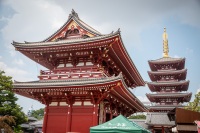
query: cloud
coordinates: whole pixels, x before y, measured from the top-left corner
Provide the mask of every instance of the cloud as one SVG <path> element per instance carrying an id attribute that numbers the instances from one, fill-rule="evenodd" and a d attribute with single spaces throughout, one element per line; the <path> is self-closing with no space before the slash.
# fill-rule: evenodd
<path id="1" fill-rule="evenodd" d="M 22 105 L 20 106 L 24 105 L 23 108 L 24 113 L 26 113 L 27 115 L 28 110 L 32 105 L 35 111 L 36 110 L 37 110 L 41 108 L 42 108 L 46 107 L 38 101 L 28 98 L 18 95 L 16 95 L 18 99 L 16 102 L 18 103 L 16 104 Z"/>
<path id="2" fill-rule="evenodd" d="M 193 54 L 193 49 L 189 48 L 186 48 L 186 54 Z"/>
<path id="3" fill-rule="evenodd" d="M 184 0 L 181 2 L 173 1 L 162 1 L 156 0 L 153 2 L 133 1 L 123 2 L 116 0 L 114 7 L 111 11 L 109 6 L 105 7 L 105 11 L 101 9 L 105 2 L 109 5 L 113 5 L 113 1 L 101 1 L 95 2 L 91 0 L 84 1 L 80 1 L 78 5 L 75 1 L 64 0 L 56 1 L 58 0 L 46 1 L 48 0 L 34 1 L 18 0 L 17 4 L 15 1 L 8 0 L 6 3 L 10 5 L 14 11 L 11 12 L 14 14 L 11 19 L 9 16 L 9 24 L 2 30 L 5 39 L 7 40 L 5 44 L 6 45 L 10 44 L 12 40 L 19 41 L 37 41 L 44 40 L 58 29 L 67 19 L 70 12 L 72 8 L 75 8 L 81 19 L 99 31 L 103 33 L 109 33 L 114 30 L 115 32 L 118 28 L 122 28 L 122 36 L 127 39 L 125 41 L 133 43 L 125 43 L 129 47 L 133 47 L 140 48 L 141 42 L 141 34 L 143 30 L 153 25 L 159 25 L 163 18 L 169 19 L 172 15 L 178 17 L 182 23 L 191 25 L 199 27 L 200 18 L 197 12 L 200 12 L 199 3 L 198 5 L 196 1 L 190 2 Z M 85 3 L 89 3 L 91 4 L 90 8 L 85 8 Z M 14 55 L 13 49 L 10 50 L 11 55 Z M 91 10 L 95 10 L 95 12 L 91 12 Z M 122 10 L 115 10 L 119 8 Z"/>
<path id="4" fill-rule="evenodd" d="M 52 23 L 52 28 L 56 30 L 60 28 L 61 26 L 62 25 L 66 22 L 63 20 L 54 20 Z"/>
<path id="5" fill-rule="evenodd" d="M 16 52 L 14 47 L 11 45 L 6 45 L 5 43 L 7 50 L 8 48 L 8 53 L 11 54 L 9 55 L 13 57 L 16 56 Z"/>
<path id="6" fill-rule="evenodd" d="M 0 59 L 2 59 L 2 56 L 0 56 Z"/>
<path id="7" fill-rule="evenodd" d="M 19 65 L 24 65 L 25 64 L 23 60 L 21 59 L 15 59 L 13 63 Z"/>
<path id="8" fill-rule="evenodd" d="M 197 89 L 196 93 L 197 95 L 200 91 L 200 87 L 199 89 Z"/>
<path id="9" fill-rule="evenodd" d="M 180 5 L 182 5 L 179 9 L 178 11 L 177 9 L 177 13 L 180 17 L 181 22 L 184 24 L 190 25 L 195 27 L 200 28 L 200 24 L 199 26 L 200 20 L 200 16 L 197 16 L 198 12 L 200 12 L 200 2 L 198 0 L 194 0 L 192 1 L 187 1 L 181 2 L 182 4 Z"/>
<path id="10" fill-rule="evenodd" d="M 4 17 L 0 17 L 0 32 L 1 32 L 3 27 L 5 27 L 9 20 L 9 19 L 3 16 Z"/>
<path id="11" fill-rule="evenodd" d="M 16 67 L 11 67 L 7 65 L 3 62 L 1 60 L 0 65 L 0 70 L 1 70 L 5 71 L 6 75 L 13 77 L 13 79 L 14 79 L 22 81 L 26 81 L 28 78 L 30 80 L 28 76 L 29 73 L 28 72 L 23 70 Z"/>
<path id="12" fill-rule="evenodd" d="M 16 52 L 17 53 L 11 43 L 13 40 L 18 42 L 29 41 L 40 41 L 45 39 L 57 30 L 65 21 L 67 19 L 65 11 L 60 7 L 57 5 L 45 0 L 37 1 L 29 1 L 19 0 L 17 3 L 13 1 L 4 1 L 4 6 L 8 7 L 6 8 L 11 8 L 9 14 L 11 15 L 7 15 L 6 12 L 2 15 L 4 17 L 0 17 L 0 20 L 8 22 L 6 23 L 8 24 L 3 24 L 1 31 L 3 39 L 3 43 L 0 44 L 1 46 L 3 44 L 6 48 L 12 57 L 16 56 Z M 18 62 L 21 63 L 23 62 Z"/>
<path id="13" fill-rule="evenodd" d="M 174 58 L 180 58 L 180 56 L 176 55 L 174 55 Z"/>
<path id="14" fill-rule="evenodd" d="M 3 69 L 3 71 L 5 67 L 6 69 L 6 64 L 4 62 L 0 62 L 0 69 Z"/>
<path id="15" fill-rule="evenodd" d="M 144 96 L 137 96 L 138 99 L 142 102 L 150 102 L 146 96 L 142 97 Z"/>
<path id="16" fill-rule="evenodd" d="M 65 22 L 66 18 L 66 14 L 63 9 L 56 5 L 53 5 L 53 3 L 44 0 L 38 1 L 29 1 L 19 0 L 17 3 L 13 1 L 9 1 L 9 5 L 17 12 L 13 16 L 9 21 L 9 23 L 2 29 L 2 33 L 5 41 L 5 45 L 11 44 L 12 40 L 13 40 L 21 42 L 26 41 L 39 41 L 43 40 L 56 30 Z"/>

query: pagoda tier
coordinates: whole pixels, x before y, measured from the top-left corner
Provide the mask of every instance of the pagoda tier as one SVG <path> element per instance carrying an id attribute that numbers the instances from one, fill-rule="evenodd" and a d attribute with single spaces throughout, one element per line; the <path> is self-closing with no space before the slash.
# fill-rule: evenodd
<path id="1" fill-rule="evenodd" d="M 185 65 L 185 58 L 174 58 L 168 57 L 164 57 L 156 60 L 152 60 L 148 61 L 150 67 L 152 71 L 156 71 L 167 70 L 180 70 L 184 69 Z"/>
<path id="2" fill-rule="evenodd" d="M 17 94 L 37 100 L 46 105 L 45 110 L 43 129 L 44 133 L 54 132 L 58 133 L 71 132 L 89 133 L 89 127 L 104 123 L 105 122 L 120 114 L 127 116 L 135 112 L 143 112 L 148 110 L 132 93 L 129 89 L 129 87 L 133 88 L 139 86 L 144 86 L 145 84 L 137 69 L 126 50 L 121 38 L 120 31 L 113 32 L 109 34 L 102 34 L 92 28 L 81 20 L 73 9 L 66 23 L 52 35 L 43 41 L 39 42 L 26 42 L 22 43 L 16 42 L 12 43 L 16 50 L 20 52 L 29 58 L 50 70 L 40 70 L 39 81 L 25 82 L 19 82 L 15 81 L 14 85 L 14 90 Z"/>
<path id="3" fill-rule="evenodd" d="M 189 86 L 189 81 L 186 81 L 187 69 L 183 68 L 185 67 L 185 58 L 173 58 L 169 57 L 168 52 L 169 52 L 168 43 L 168 36 L 166 32 L 166 29 L 164 29 L 163 38 L 163 58 L 162 58 L 155 60 L 150 60 L 148 61 L 151 71 L 148 71 L 148 74 L 152 82 L 147 82 L 147 84 L 150 90 L 156 93 L 150 94 L 146 94 L 147 98 L 153 103 L 153 106 L 150 106 L 149 111 L 156 112 L 167 112 L 171 110 L 176 107 L 182 106 L 183 101 L 184 102 L 189 102 L 191 98 L 192 94 L 193 93 L 180 93 L 183 91 L 187 91 Z"/>
<path id="4" fill-rule="evenodd" d="M 18 94 L 37 100 L 38 100 L 44 104 L 48 104 L 50 105 L 58 101 L 58 96 L 59 98 L 59 103 L 66 104 L 70 104 L 70 98 L 73 98 L 73 102 L 79 101 L 86 102 L 91 104 L 95 104 L 100 103 L 100 101 L 104 99 L 109 100 L 110 103 L 111 98 L 115 102 L 124 106 L 127 111 L 129 111 L 129 115 L 135 112 L 142 112 L 146 111 L 146 109 L 143 105 L 131 92 L 126 85 L 121 74 L 115 77 L 108 77 L 91 79 L 87 79 L 65 80 L 44 80 L 29 82 L 16 82 L 15 80 L 14 87 L 14 91 Z"/>
<path id="5" fill-rule="evenodd" d="M 192 94 L 193 93 L 158 93 L 154 94 L 146 94 L 146 95 L 151 102 L 160 103 L 160 105 L 178 105 L 179 103 L 188 102 L 190 101 Z"/>
<path id="6" fill-rule="evenodd" d="M 180 104 L 178 105 L 161 105 L 157 104 L 157 105 L 150 106 L 149 109 L 150 112 L 168 112 L 174 109 L 175 108 L 180 108 L 184 107 L 184 106 Z"/>
<path id="7" fill-rule="evenodd" d="M 177 81 L 184 80 L 186 79 L 187 69 L 184 69 L 180 70 L 174 70 L 158 71 L 148 71 L 149 76 L 151 80 L 151 81 L 155 81 L 159 82 L 164 81 Z"/>
<path id="8" fill-rule="evenodd" d="M 148 82 L 147 84 L 149 88 L 152 92 L 176 92 L 187 91 L 189 86 L 189 81 L 176 81 L 174 82 Z"/>

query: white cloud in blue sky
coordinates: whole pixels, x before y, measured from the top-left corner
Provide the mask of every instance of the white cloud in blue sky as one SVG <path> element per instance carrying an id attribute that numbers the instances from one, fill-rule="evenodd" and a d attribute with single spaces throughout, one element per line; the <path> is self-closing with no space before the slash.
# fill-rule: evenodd
<path id="1" fill-rule="evenodd" d="M 150 69 L 147 61 L 150 60 L 161 58 L 162 54 L 162 39 L 163 27 L 167 27 L 167 32 L 169 36 L 170 57 L 186 57 L 186 67 L 188 70 L 187 78 L 190 82 L 189 91 L 195 93 L 199 87 L 200 79 L 200 53 L 199 55 L 200 47 L 199 43 L 200 41 L 200 2 L 196 0 L 189 1 L 185 0 L 167 0 L 169 1 L 162 0 L 142 1 L 130 0 L 103 0 L 99 1 L 87 0 L 82 1 L 80 0 L 39 0 L 35 1 L 19 0 L 1 0 L 0 4 L 0 68 L 4 69 L 7 74 L 13 77 L 14 80 L 24 81 L 37 80 L 37 75 L 39 75 L 39 70 L 43 68 L 20 53 L 14 50 L 14 48 L 11 44 L 12 40 L 21 42 L 26 41 L 40 41 L 45 39 L 57 30 L 67 19 L 73 8 L 82 20 L 102 33 L 106 34 L 119 29 L 120 27 L 123 41 L 132 59 L 139 71 L 145 81 L 150 81 L 147 72 Z M 26 99 L 20 96 L 19 103 L 23 108 L 26 113 L 33 103 L 35 109 L 43 107 L 35 101 Z M 141 99 L 146 99 L 144 94 L 150 92 L 147 86 L 134 89 L 133 93 Z"/>

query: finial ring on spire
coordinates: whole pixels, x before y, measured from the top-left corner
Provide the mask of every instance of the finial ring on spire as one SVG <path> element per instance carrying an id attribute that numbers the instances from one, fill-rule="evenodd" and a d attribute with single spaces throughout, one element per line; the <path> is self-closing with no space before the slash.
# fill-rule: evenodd
<path id="1" fill-rule="evenodd" d="M 164 26 L 163 40 L 163 57 L 169 57 L 168 52 L 169 54 L 168 40 L 168 36 L 166 32 L 166 28 Z"/>

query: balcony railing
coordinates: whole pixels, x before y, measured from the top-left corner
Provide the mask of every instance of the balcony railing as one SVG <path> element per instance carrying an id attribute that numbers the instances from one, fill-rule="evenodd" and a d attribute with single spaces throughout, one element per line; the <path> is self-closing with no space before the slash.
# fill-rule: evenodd
<path id="1" fill-rule="evenodd" d="M 41 80 L 49 80 L 53 79 L 51 80 L 64 79 L 71 79 L 88 78 L 96 78 L 107 77 L 110 75 L 106 75 L 102 70 L 97 67 L 87 67 L 89 68 L 85 67 L 84 68 L 78 67 L 80 68 L 66 68 L 51 70 L 42 70 L 40 71 L 40 75 L 37 77 Z"/>

